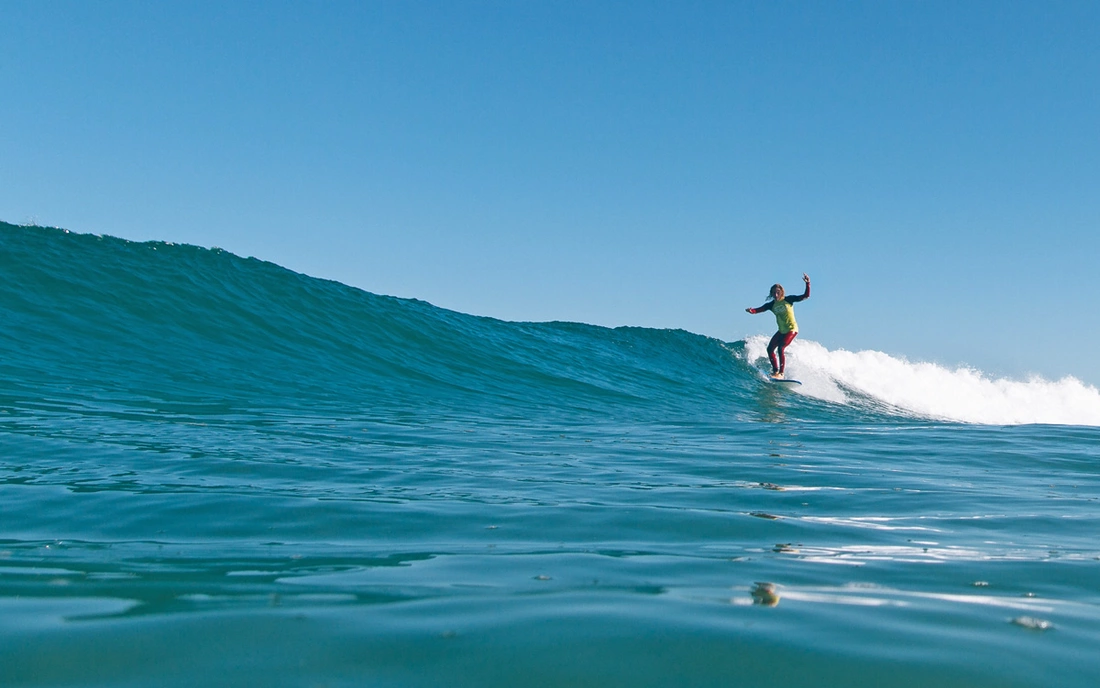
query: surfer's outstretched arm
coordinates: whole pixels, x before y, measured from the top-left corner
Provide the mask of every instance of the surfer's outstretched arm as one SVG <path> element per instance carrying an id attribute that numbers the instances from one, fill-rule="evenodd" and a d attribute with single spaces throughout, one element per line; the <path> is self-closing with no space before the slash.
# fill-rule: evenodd
<path id="1" fill-rule="evenodd" d="M 746 312 L 753 314 L 757 314 L 763 312 L 770 312 L 772 301 L 768 301 L 763 305 L 759 307 L 755 308 L 746 308 Z"/>
<path id="2" fill-rule="evenodd" d="M 790 296 L 786 297 L 787 302 L 796 303 L 809 298 L 810 294 L 810 279 L 807 274 L 803 273 L 803 279 L 805 283 L 805 289 L 803 294 L 799 296 Z"/>

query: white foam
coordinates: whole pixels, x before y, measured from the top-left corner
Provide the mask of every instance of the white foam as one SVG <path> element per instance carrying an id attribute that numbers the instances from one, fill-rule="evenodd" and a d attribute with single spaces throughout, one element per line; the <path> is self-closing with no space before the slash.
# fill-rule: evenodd
<path id="1" fill-rule="evenodd" d="M 816 342 L 798 339 L 787 350 L 787 376 L 804 382 L 798 393 L 836 403 L 855 403 L 858 396 L 907 412 L 926 417 L 982 424 L 1025 424 L 1034 423 L 1100 426 L 1100 390 L 1073 377 L 1050 381 L 1036 376 L 1025 380 L 995 379 L 969 367 L 952 369 L 933 363 L 913 362 L 876 351 L 831 351 Z M 751 364 L 766 356 L 767 337 L 755 336 L 745 340 L 745 354 Z"/>

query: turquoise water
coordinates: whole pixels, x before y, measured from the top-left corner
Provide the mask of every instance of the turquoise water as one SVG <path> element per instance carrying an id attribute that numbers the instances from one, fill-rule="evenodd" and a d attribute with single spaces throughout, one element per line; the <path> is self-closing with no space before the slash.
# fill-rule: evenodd
<path id="1" fill-rule="evenodd" d="M 790 371 L 806 383 L 793 392 L 760 381 L 763 339 L 727 343 L 681 331 L 497 321 L 365 292 L 217 250 L 0 224 L 0 686 L 1094 686 L 1100 670 L 1100 392 L 1074 379 L 1009 381 L 868 352 L 831 351 L 809 340 L 790 347 Z"/>

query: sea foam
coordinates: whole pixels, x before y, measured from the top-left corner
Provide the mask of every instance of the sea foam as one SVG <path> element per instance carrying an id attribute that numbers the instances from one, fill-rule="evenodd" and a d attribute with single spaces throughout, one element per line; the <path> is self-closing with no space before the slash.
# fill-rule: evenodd
<path id="1" fill-rule="evenodd" d="M 878 351 L 830 350 L 815 341 L 799 339 L 787 350 L 787 374 L 803 382 L 800 393 L 829 402 L 891 408 L 899 412 L 936 419 L 993 425 L 1054 424 L 1100 426 L 1100 390 L 1073 377 L 1052 381 L 1035 376 L 1022 380 L 991 377 L 979 370 L 966 367 L 951 368 L 936 363 L 916 362 Z M 765 357 L 768 339 L 762 335 L 745 339 L 745 356 L 750 363 Z"/>

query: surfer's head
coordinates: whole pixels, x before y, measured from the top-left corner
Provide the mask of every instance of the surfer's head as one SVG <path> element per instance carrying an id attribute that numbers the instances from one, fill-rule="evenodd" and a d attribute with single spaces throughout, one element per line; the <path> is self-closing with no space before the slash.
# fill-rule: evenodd
<path id="1" fill-rule="evenodd" d="M 785 294 L 785 291 L 781 284 L 773 284 L 770 290 L 770 296 L 776 300 L 780 300 L 784 298 Z"/>

